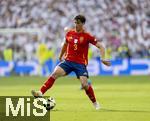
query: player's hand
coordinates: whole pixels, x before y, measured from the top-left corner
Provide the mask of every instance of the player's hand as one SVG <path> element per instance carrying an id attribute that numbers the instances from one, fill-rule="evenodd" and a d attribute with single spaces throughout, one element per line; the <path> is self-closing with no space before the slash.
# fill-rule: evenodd
<path id="1" fill-rule="evenodd" d="M 63 58 L 61 57 L 59 57 L 59 61 L 63 61 Z"/>
<path id="2" fill-rule="evenodd" d="M 103 64 L 107 66 L 111 66 L 111 64 L 110 60 L 101 60 Z"/>

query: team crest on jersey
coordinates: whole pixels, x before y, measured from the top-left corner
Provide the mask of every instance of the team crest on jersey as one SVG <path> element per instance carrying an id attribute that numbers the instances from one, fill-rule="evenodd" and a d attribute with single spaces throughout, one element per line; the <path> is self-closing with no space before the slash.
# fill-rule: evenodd
<path id="1" fill-rule="evenodd" d="M 78 39 L 74 39 L 74 40 L 75 45 L 78 41 Z"/>
<path id="2" fill-rule="evenodd" d="M 79 41 L 80 40 L 81 43 L 84 39 L 84 37 L 80 37 Z"/>

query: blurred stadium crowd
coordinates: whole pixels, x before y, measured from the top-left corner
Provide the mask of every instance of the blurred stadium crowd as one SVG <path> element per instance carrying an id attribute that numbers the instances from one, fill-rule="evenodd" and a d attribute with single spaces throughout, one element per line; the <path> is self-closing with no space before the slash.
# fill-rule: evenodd
<path id="1" fill-rule="evenodd" d="M 5 55 L 12 55 L 12 60 L 19 60 L 23 59 L 26 60 L 35 59 L 37 51 L 40 51 L 40 47 L 47 48 L 47 50 L 54 50 L 54 53 L 48 57 L 53 57 L 58 55 L 59 50 L 64 37 L 64 27 L 73 27 L 73 17 L 79 13 L 85 15 L 87 19 L 86 26 L 86 30 L 94 34 L 99 40 L 103 41 L 107 48 L 106 53 L 108 58 L 117 58 L 119 57 L 124 58 L 128 57 L 135 58 L 149 58 L 150 56 L 150 6 L 150 0 L 85 0 L 23 0 L 0 0 L 0 29 L 11 28 L 36 28 L 42 30 L 42 38 L 38 38 L 38 34 L 22 33 L 12 33 L 4 34 L 0 33 L 0 59 L 6 58 Z M 91 48 L 93 53 L 92 56 L 99 56 L 99 54 L 95 48 Z"/>

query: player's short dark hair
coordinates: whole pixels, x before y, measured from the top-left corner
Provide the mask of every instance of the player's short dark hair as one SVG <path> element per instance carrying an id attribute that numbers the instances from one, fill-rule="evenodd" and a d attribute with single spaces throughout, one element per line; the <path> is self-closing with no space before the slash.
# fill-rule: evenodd
<path id="1" fill-rule="evenodd" d="M 79 19 L 83 24 L 87 21 L 86 20 L 85 16 L 81 15 L 78 15 L 74 17 L 75 18 L 73 19 L 78 21 Z"/>

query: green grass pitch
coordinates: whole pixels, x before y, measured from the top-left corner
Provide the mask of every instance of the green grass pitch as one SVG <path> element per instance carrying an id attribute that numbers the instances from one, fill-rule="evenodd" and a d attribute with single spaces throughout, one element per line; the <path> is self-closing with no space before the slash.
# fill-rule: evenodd
<path id="1" fill-rule="evenodd" d="M 74 77 L 63 77 L 57 80 L 52 88 L 46 94 L 46 96 L 50 96 L 55 98 L 56 102 L 56 107 L 51 113 L 51 121 L 150 121 L 150 76 L 124 76 L 120 77 L 118 76 L 114 77 L 110 76 L 106 77 L 102 76 L 95 77 L 91 77 L 92 82 L 95 92 L 97 99 L 100 103 L 102 107 L 101 110 L 97 111 L 94 109 L 92 104 L 88 98 L 83 90 L 80 90 L 80 82 Z M 30 91 L 35 88 L 37 91 L 47 78 L 44 77 L 0 77 L 0 96 L 31 96 Z"/>

